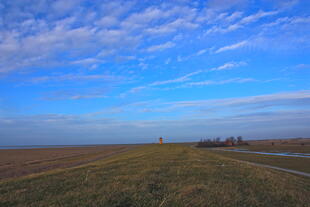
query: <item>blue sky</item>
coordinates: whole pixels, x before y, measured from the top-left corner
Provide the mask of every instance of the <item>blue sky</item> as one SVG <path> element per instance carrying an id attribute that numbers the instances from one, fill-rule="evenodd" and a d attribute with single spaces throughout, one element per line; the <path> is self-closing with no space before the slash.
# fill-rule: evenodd
<path id="1" fill-rule="evenodd" d="M 249 139 L 295 137 L 310 137 L 310 2 L 305 0 L 234 0 L 216 0 L 194 1 L 185 0 L 165 1 L 99 1 L 70 0 L 62 1 L 38 0 L 34 1 L 22 0 L 0 1 L 0 145 L 51 144 L 137 143 L 154 142 L 161 136 L 172 142 L 194 141 L 207 137 L 243 136 Z"/>

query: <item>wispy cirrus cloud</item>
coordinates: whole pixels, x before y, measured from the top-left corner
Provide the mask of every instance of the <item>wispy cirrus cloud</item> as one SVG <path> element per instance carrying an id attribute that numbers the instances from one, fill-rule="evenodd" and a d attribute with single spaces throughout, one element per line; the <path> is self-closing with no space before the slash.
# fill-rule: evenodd
<path id="1" fill-rule="evenodd" d="M 51 11 L 48 7 L 39 5 L 40 9 L 35 8 L 27 3 L 27 1 L 19 5 L 8 3 L 3 4 L 1 12 L 5 21 L 3 22 L 4 26 L 0 28 L 0 38 L 1 36 L 0 49 L 1 56 L 0 72 L 7 73 L 20 69 L 25 69 L 29 67 L 46 67 L 47 61 L 55 66 L 59 66 L 68 65 L 72 63 L 76 65 L 82 64 L 101 63 L 105 61 L 112 62 L 113 58 L 103 58 L 108 54 L 117 56 L 124 51 L 131 53 L 135 52 L 135 48 L 147 38 L 157 33 L 164 35 L 167 33 L 173 33 L 179 30 L 188 29 L 194 29 L 199 26 L 193 21 L 197 11 L 185 5 L 176 5 L 169 3 L 164 6 L 160 4 L 152 6 L 147 6 L 138 10 L 133 9 L 137 3 L 136 1 L 128 2 L 121 1 L 109 2 L 92 2 L 93 6 L 89 8 L 83 4 L 84 0 L 67 3 L 52 2 L 43 0 L 45 5 L 50 5 Z M 156 47 L 149 47 L 149 51 L 159 51 L 173 46 L 172 42 Z M 63 15 L 63 12 L 69 12 L 69 15 Z M 40 14 L 40 19 L 33 17 Z M 81 60 L 87 54 L 88 58 Z M 59 58 L 59 53 L 64 58 Z M 20 9 L 21 5 L 23 8 L 22 12 Z M 73 8 L 75 12 L 71 12 Z M 112 54 L 110 50 L 114 50 Z"/>
<path id="2" fill-rule="evenodd" d="M 279 13 L 278 11 L 271 11 L 267 12 L 263 11 L 258 11 L 257 13 L 244 17 L 237 22 L 233 23 L 229 23 L 234 20 L 233 19 L 241 17 L 242 13 L 241 12 L 237 13 L 233 13 L 231 16 L 227 17 L 226 18 L 228 23 L 225 24 L 225 21 L 224 24 L 225 25 L 216 25 L 207 30 L 205 34 L 207 35 L 213 33 L 224 33 L 231 32 L 244 27 L 248 24 L 254 23 L 264 17 L 271 16 L 275 15 Z"/>
<path id="3" fill-rule="evenodd" d="M 191 77 L 198 74 L 202 72 L 201 70 L 197 71 L 196 71 L 185 75 L 178 78 L 169 80 L 161 81 L 157 81 L 150 84 L 148 85 L 151 86 L 155 86 L 164 85 L 172 83 L 181 83 L 189 80 L 190 78 Z"/>
<path id="4" fill-rule="evenodd" d="M 106 61 L 96 58 L 87 58 L 83 59 L 77 60 L 72 61 L 72 64 L 79 64 L 86 65 L 99 63 L 103 63 Z"/>
<path id="5" fill-rule="evenodd" d="M 241 62 L 229 62 L 214 68 L 202 70 L 198 70 L 194 72 L 172 79 L 157 81 L 147 84 L 147 85 L 135 87 L 129 90 L 128 93 L 136 93 L 149 88 L 171 84 L 182 83 L 190 81 L 193 77 L 199 74 L 208 72 L 228 70 L 233 68 L 247 65 L 248 64 L 244 61 L 239 61 Z M 163 90 L 168 90 L 182 88 L 190 86 L 199 85 L 220 85 L 228 83 L 238 83 L 256 81 L 253 79 L 249 78 L 245 79 L 239 78 L 233 78 L 228 80 L 216 81 L 212 80 L 201 82 L 196 82 L 189 83 L 174 87 L 170 88 L 166 88 Z M 124 94 L 122 94 L 123 98 Z"/>
<path id="6" fill-rule="evenodd" d="M 254 136 L 268 128 L 271 134 L 276 131 L 272 126 L 278 129 L 277 135 L 290 133 L 301 126 L 304 132 L 309 131 L 309 99 L 307 95 L 309 87 L 308 55 L 310 46 L 309 35 L 310 18 L 307 12 L 309 5 L 306 1 L 226 0 L 190 1 L 179 0 L 173 1 L 147 1 L 103 0 L 97 1 L 75 0 L 38 0 L 35 4 L 30 0 L 0 1 L 0 83 L 1 87 L 0 108 L 0 137 L 20 137 L 18 141 L 23 141 L 24 136 L 31 137 L 35 131 L 39 141 L 42 134 L 61 134 L 63 141 L 69 135 L 87 137 L 93 135 L 101 142 L 103 133 L 107 140 L 111 137 L 124 137 L 123 142 L 130 140 L 129 135 L 144 137 L 154 130 L 154 137 L 163 128 L 168 137 L 177 131 L 179 137 L 186 136 L 200 135 L 211 130 L 208 126 L 214 126 L 214 132 L 222 132 L 233 133 L 236 128 L 241 132 L 247 131 L 251 122 Z M 52 112 L 66 115 L 44 115 Z M 27 114 L 42 114 L 43 117 L 33 116 Z M 16 118 L 3 117 L 10 114 Z M 82 114 L 77 117 L 69 114 Z"/>
<path id="7" fill-rule="evenodd" d="M 86 89 L 88 90 L 83 89 L 79 90 L 75 89 L 69 90 L 64 90 L 54 91 L 47 93 L 41 97 L 41 100 L 50 101 L 70 100 L 74 100 L 91 99 L 100 99 L 109 97 L 106 94 L 108 89 L 106 88 L 102 89 L 100 88 L 96 88 L 94 89 Z"/>
<path id="8" fill-rule="evenodd" d="M 257 115 L 262 114 L 276 114 L 282 111 L 291 111 L 293 116 L 302 118 L 301 114 L 304 110 L 309 110 L 310 96 L 310 90 L 306 91 L 295 91 L 282 93 L 266 94 L 260 95 L 231 98 L 213 99 L 181 101 L 177 101 L 167 102 L 158 100 L 158 101 L 143 102 L 143 105 L 136 105 L 131 103 L 130 107 L 125 105 L 122 108 L 121 113 L 124 113 L 132 111 L 137 111 L 141 113 L 152 113 L 157 112 L 170 114 L 171 118 L 175 117 L 184 116 L 186 115 L 193 118 L 203 117 L 207 115 L 211 115 L 217 117 L 217 118 L 229 116 L 236 118 L 242 116 L 249 117 L 255 114 Z M 240 82 L 253 81 L 250 79 L 239 79 Z M 284 117 L 282 115 L 274 118 L 280 120 Z"/>
<path id="9" fill-rule="evenodd" d="M 198 53 L 194 54 L 198 56 L 205 54 L 207 51 L 207 49 L 203 49 L 196 52 Z"/>
<path id="10" fill-rule="evenodd" d="M 253 82 L 258 81 L 252 78 L 231 78 L 233 79 L 221 80 L 217 81 L 211 80 L 195 82 L 190 82 L 185 85 L 190 86 L 199 86 L 216 85 L 220 85 L 232 83 L 242 83 Z"/>
<path id="11" fill-rule="evenodd" d="M 192 114 L 192 116 L 201 116 L 196 112 L 206 112 L 208 111 L 213 113 L 220 112 L 226 114 L 234 114 L 236 115 L 242 112 L 260 113 L 264 112 L 273 113 L 273 111 L 290 110 L 302 110 L 309 109 L 310 97 L 310 90 L 304 91 L 296 91 L 280 93 L 258 95 L 254 96 L 250 96 L 231 98 L 213 99 L 173 101 L 171 102 L 160 100 L 133 103 L 121 106 L 121 113 L 136 111 L 143 113 L 158 112 L 162 112 L 169 113 L 174 112 L 171 116 L 176 116 L 188 114 Z M 249 78 L 235 78 L 237 79 L 225 80 L 214 83 L 207 83 L 207 85 L 211 84 L 224 84 L 237 83 L 256 82 L 256 80 Z"/>
<path id="12" fill-rule="evenodd" d="M 194 23 L 189 19 L 185 19 L 179 18 L 172 22 L 168 23 L 164 25 L 160 25 L 160 26 L 153 28 L 146 29 L 147 33 L 154 34 L 168 34 L 174 32 L 176 32 L 179 28 L 194 29 L 198 27 L 199 27 L 199 25 L 195 23 Z"/>
<path id="13" fill-rule="evenodd" d="M 255 22 L 264 17 L 275 15 L 279 13 L 278 11 L 271 11 L 267 12 L 263 11 L 260 11 L 255 14 L 245 17 L 240 21 L 240 24 L 247 24 Z"/>
<path id="14" fill-rule="evenodd" d="M 306 127 L 310 120 L 310 110 L 284 110 L 282 111 L 263 113 L 245 113 L 233 115 L 229 115 L 218 118 L 204 116 L 200 117 L 189 117 L 188 119 L 150 120 L 131 121 L 110 119 L 104 118 L 90 119 L 86 117 L 58 114 L 46 114 L 38 116 L 10 117 L 0 117 L 0 126 L 1 134 L 12 138 L 3 140 L 3 145 L 16 145 L 16 143 L 21 145 L 40 144 L 77 144 L 73 140 L 79 139 L 81 144 L 97 144 L 103 142 L 99 140 L 104 139 L 106 144 L 111 144 L 122 143 L 129 137 L 128 143 L 143 143 L 154 142 L 158 136 L 158 132 L 164 128 L 166 137 L 169 137 L 169 141 L 179 142 L 183 141 L 196 141 L 206 136 L 206 131 L 210 137 L 220 136 L 225 137 L 235 135 L 241 135 L 245 137 L 256 138 L 285 137 L 308 137 L 309 131 Z M 147 139 L 144 137 L 147 133 Z M 42 134 L 45 135 L 43 140 Z M 284 128 L 278 126 L 285 126 Z"/>
<path id="15" fill-rule="evenodd" d="M 154 87 L 159 86 L 170 84 L 178 83 L 182 83 L 187 81 L 190 80 L 191 77 L 201 73 L 203 72 L 202 70 L 198 70 L 198 71 L 193 72 L 177 78 L 166 80 L 160 81 L 156 81 L 143 86 L 139 86 L 137 87 L 131 88 L 128 92 L 124 93 L 121 94 L 121 97 L 123 97 L 128 93 L 136 93 L 141 91 L 147 89 Z"/>
<path id="16" fill-rule="evenodd" d="M 295 65 L 294 68 L 303 70 L 304 69 L 310 69 L 310 64 L 297 64 L 299 65 Z"/>
<path id="17" fill-rule="evenodd" d="M 51 76 L 44 76 L 34 77 L 28 81 L 32 83 L 52 82 L 72 81 L 98 81 L 102 80 L 109 81 L 117 81 L 124 80 L 124 77 L 118 76 L 109 75 L 97 74 L 63 74 L 65 75 Z"/>
<path id="18" fill-rule="evenodd" d="M 229 62 L 217 67 L 211 68 L 210 71 L 217 71 L 226 70 L 236 67 L 248 65 L 247 64 L 245 61 L 241 61 L 239 62 Z"/>
<path id="19" fill-rule="evenodd" d="M 193 106 L 214 106 L 218 107 L 225 106 L 235 107 L 252 106 L 266 107 L 275 106 L 284 106 L 282 105 L 289 106 L 307 106 L 310 102 L 310 90 L 304 91 L 298 91 L 282 93 L 279 93 L 263 95 L 245 97 L 237 98 L 230 98 L 214 100 L 207 100 L 189 101 L 171 102 L 171 104 L 182 107 Z"/>
<path id="20" fill-rule="evenodd" d="M 261 24 L 262 28 L 267 29 L 272 28 L 276 26 L 280 26 L 284 29 L 286 29 L 290 27 L 295 25 L 295 26 L 299 24 L 309 24 L 310 22 L 310 16 L 300 17 L 296 17 L 296 16 L 294 17 L 281 17 L 277 19 L 274 21 L 266 23 L 262 25 Z"/>
<path id="21" fill-rule="evenodd" d="M 249 43 L 247 40 L 245 40 L 234 44 L 225 46 L 220 48 L 215 51 L 215 53 L 220 53 L 226 51 L 234 50 L 245 46 Z"/>
<path id="22" fill-rule="evenodd" d="M 151 52 L 160 51 L 171 48 L 175 46 L 175 43 L 174 43 L 170 41 L 162 44 L 156 45 L 154 45 L 146 49 L 147 52 Z"/>

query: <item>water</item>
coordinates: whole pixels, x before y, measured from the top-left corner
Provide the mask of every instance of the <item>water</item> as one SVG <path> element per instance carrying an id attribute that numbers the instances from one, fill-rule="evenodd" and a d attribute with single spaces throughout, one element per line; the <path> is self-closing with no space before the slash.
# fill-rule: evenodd
<path id="1" fill-rule="evenodd" d="M 310 158 L 310 154 L 308 153 L 300 153 L 284 152 L 279 153 L 275 152 L 261 152 L 253 151 L 249 151 L 245 149 L 222 149 L 225 151 L 233 151 L 245 153 L 259 154 L 268 155 L 284 156 L 291 157 L 297 157 Z"/>

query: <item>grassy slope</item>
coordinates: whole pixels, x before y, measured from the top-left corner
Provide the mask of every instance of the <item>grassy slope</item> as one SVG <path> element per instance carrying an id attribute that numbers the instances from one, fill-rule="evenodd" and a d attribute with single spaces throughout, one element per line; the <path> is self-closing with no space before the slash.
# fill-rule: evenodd
<path id="1" fill-rule="evenodd" d="M 64 170 L 57 170 L 52 172 L 10 180 L 0 183 L 0 206 L 106 206 L 110 207 L 119 206 L 230 206 L 305 206 L 309 203 L 310 183 L 309 179 L 267 169 L 242 164 L 215 154 L 206 150 L 197 150 L 186 146 L 165 144 L 167 145 L 153 145 L 143 146 L 131 151 L 80 167 Z"/>

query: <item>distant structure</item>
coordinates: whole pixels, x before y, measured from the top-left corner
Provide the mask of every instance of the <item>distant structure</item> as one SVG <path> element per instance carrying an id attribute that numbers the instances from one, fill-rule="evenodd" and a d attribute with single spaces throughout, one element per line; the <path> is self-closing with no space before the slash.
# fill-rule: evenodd
<path id="1" fill-rule="evenodd" d="M 159 144 L 163 144 L 163 138 L 161 136 L 159 139 Z"/>

